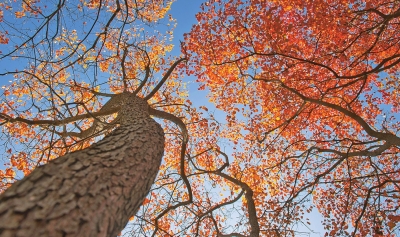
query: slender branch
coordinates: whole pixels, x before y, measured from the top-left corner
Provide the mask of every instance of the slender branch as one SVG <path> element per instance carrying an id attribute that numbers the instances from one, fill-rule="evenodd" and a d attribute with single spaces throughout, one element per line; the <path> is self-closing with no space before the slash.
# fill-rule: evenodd
<path id="1" fill-rule="evenodd" d="M 183 139 L 183 140 L 186 144 L 188 141 L 188 132 L 186 126 L 181 119 L 172 114 L 162 111 L 151 108 L 149 110 L 149 114 L 158 118 L 165 119 L 170 121 L 176 124 L 180 129 L 182 133 Z"/>
<path id="2" fill-rule="evenodd" d="M 145 97 L 144 96 L 144 100 L 149 100 L 161 87 L 169 77 L 172 73 L 173 71 L 180 62 L 188 60 L 186 58 L 182 58 L 178 60 L 169 68 L 169 69 L 160 81 L 152 91 Z"/>
<path id="3" fill-rule="evenodd" d="M 258 237 L 260 232 L 260 229 L 257 217 L 257 214 L 255 204 L 253 197 L 253 192 L 251 188 L 245 183 L 224 173 L 220 172 L 215 173 L 222 177 L 239 186 L 246 192 L 245 197 L 247 201 L 248 212 L 249 216 L 249 222 L 251 229 L 250 233 L 250 237 Z"/>
<path id="4" fill-rule="evenodd" d="M 218 234 L 218 237 L 246 237 L 248 236 L 238 233 L 232 233 L 228 234 Z"/>
<path id="5" fill-rule="evenodd" d="M 188 139 L 188 132 L 186 126 L 181 119 L 172 114 L 162 111 L 157 110 L 149 107 L 149 114 L 159 118 L 166 119 L 176 124 L 181 130 L 183 136 L 180 155 L 180 175 L 182 179 L 186 186 L 188 194 L 188 199 L 175 205 L 171 206 L 167 208 L 156 217 L 155 222 L 155 229 L 152 236 L 154 236 L 159 228 L 158 225 L 158 220 L 170 211 L 182 206 L 190 204 L 193 202 L 193 198 L 192 189 L 189 181 L 185 172 L 185 159 L 184 161 Z"/>
<path id="6" fill-rule="evenodd" d="M 147 82 L 150 76 L 151 69 L 150 68 L 150 64 L 151 60 L 146 50 L 141 49 L 140 47 L 136 47 L 136 48 L 144 53 L 146 57 L 147 61 L 147 63 L 145 67 L 145 76 L 141 83 L 140 84 L 135 90 L 133 93 L 133 94 L 137 95 L 143 87 Z"/>
<path id="7" fill-rule="evenodd" d="M 62 125 L 76 121 L 83 119 L 92 118 L 99 116 L 103 116 L 110 115 L 119 111 L 118 107 L 114 108 L 112 108 L 108 110 L 78 115 L 64 119 L 60 120 L 35 120 L 27 119 L 20 117 L 13 118 L 10 116 L 6 114 L 2 113 L 0 113 L 0 119 L 6 120 L 8 122 L 21 122 L 30 125 L 51 125 L 58 126 Z"/>
<path id="8" fill-rule="evenodd" d="M 286 85 L 280 80 L 271 80 L 260 78 L 251 77 L 255 80 L 258 80 L 268 82 L 276 82 L 280 84 L 284 88 L 299 96 L 302 100 L 310 102 L 324 106 L 333 109 L 342 113 L 351 118 L 361 125 L 367 134 L 373 137 L 375 137 L 388 142 L 395 145 L 400 146 L 400 138 L 395 135 L 391 133 L 378 132 L 371 128 L 367 122 L 362 118 L 358 115 L 338 105 L 333 104 L 319 99 L 313 99 L 305 96 L 296 90 Z"/>
<path id="9" fill-rule="evenodd" d="M 365 150 L 353 152 L 344 153 L 333 149 L 328 149 L 314 148 L 319 152 L 327 152 L 336 154 L 343 157 L 344 156 L 348 157 L 361 156 L 365 156 L 372 157 L 381 155 L 383 152 L 391 147 L 391 144 L 387 142 L 380 146 L 378 146 L 378 148 L 372 151 Z"/>

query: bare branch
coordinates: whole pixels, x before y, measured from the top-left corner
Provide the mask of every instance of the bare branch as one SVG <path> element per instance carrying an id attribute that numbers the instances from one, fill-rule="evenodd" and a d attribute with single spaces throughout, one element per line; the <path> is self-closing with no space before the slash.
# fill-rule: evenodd
<path id="1" fill-rule="evenodd" d="M 176 67 L 180 62 L 188 60 L 186 58 L 182 58 L 178 60 L 169 68 L 169 69 L 157 85 L 146 97 L 144 97 L 145 100 L 149 100 L 161 87 L 169 77 L 172 73 Z"/>

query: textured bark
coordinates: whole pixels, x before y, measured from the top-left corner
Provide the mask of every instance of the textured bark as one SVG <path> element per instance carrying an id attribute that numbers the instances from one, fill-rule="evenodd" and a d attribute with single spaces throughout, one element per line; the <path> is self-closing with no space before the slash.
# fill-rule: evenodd
<path id="1" fill-rule="evenodd" d="M 148 114 L 148 107 L 147 102 L 127 93 L 118 116 L 120 127 L 99 142 L 86 149 L 65 155 L 54 160 L 43 166 L 37 168 L 28 176 L 14 184 L 0 196 L 0 237 L 29 237 L 68 237 L 106 237 L 114 237 L 123 229 L 130 217 L 136 213 L 154 181 L 160 165 L 164 148 L 164 134 L 162 129 Z"/>

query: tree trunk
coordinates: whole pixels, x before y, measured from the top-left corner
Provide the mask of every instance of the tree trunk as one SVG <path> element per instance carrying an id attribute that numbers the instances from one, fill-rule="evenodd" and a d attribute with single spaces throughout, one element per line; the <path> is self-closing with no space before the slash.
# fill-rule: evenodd
<path id="1" fill-rule="evenodd" d="M 79 237 L 116 237 L 124 227 L 131 216 L 135 215 L 154 181 L 160 165 L 164 148 L 164 134 L 162 128 L 148 114 L 148 106 L 146 102 L 129 93 L 118 115 L 121 126 L 97 143 L 86 149 L 65 155 L 37 168 L 29 175 L 14 184 L 0 196 L 0 237 Z"/>

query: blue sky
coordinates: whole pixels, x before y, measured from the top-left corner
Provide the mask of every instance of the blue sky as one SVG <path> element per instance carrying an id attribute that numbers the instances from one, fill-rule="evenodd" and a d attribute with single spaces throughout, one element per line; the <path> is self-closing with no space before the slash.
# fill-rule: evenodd
<path id="1" fill-rule="evenodd" d="M 184 34 L 190 32 L 192 25 L 197 24 L 195 14 L 200 11 L 200 7 L 201 3 L 206 1 L 200 0 L 178 0 L 172 4 L 170 13 L 177 21 L 177 26 L 174 32 L 174 42 L 175 47 L 171 53 L 174 55 L 180 55 L 180 46 L 179 48 L 180 41 L 184 41 Z M 186 76 L 185 81 L 189 83 L 188 86 L 190 93 L 189 94 L 192 101 L 197 105 L 204 105 L 205 99 L 207 92 L 197 90 L 198 85 L 196 83 L 192 83 L 197 79 L 192 76 Z M 212 106 L 211 102 L 206 104 Z"/>

